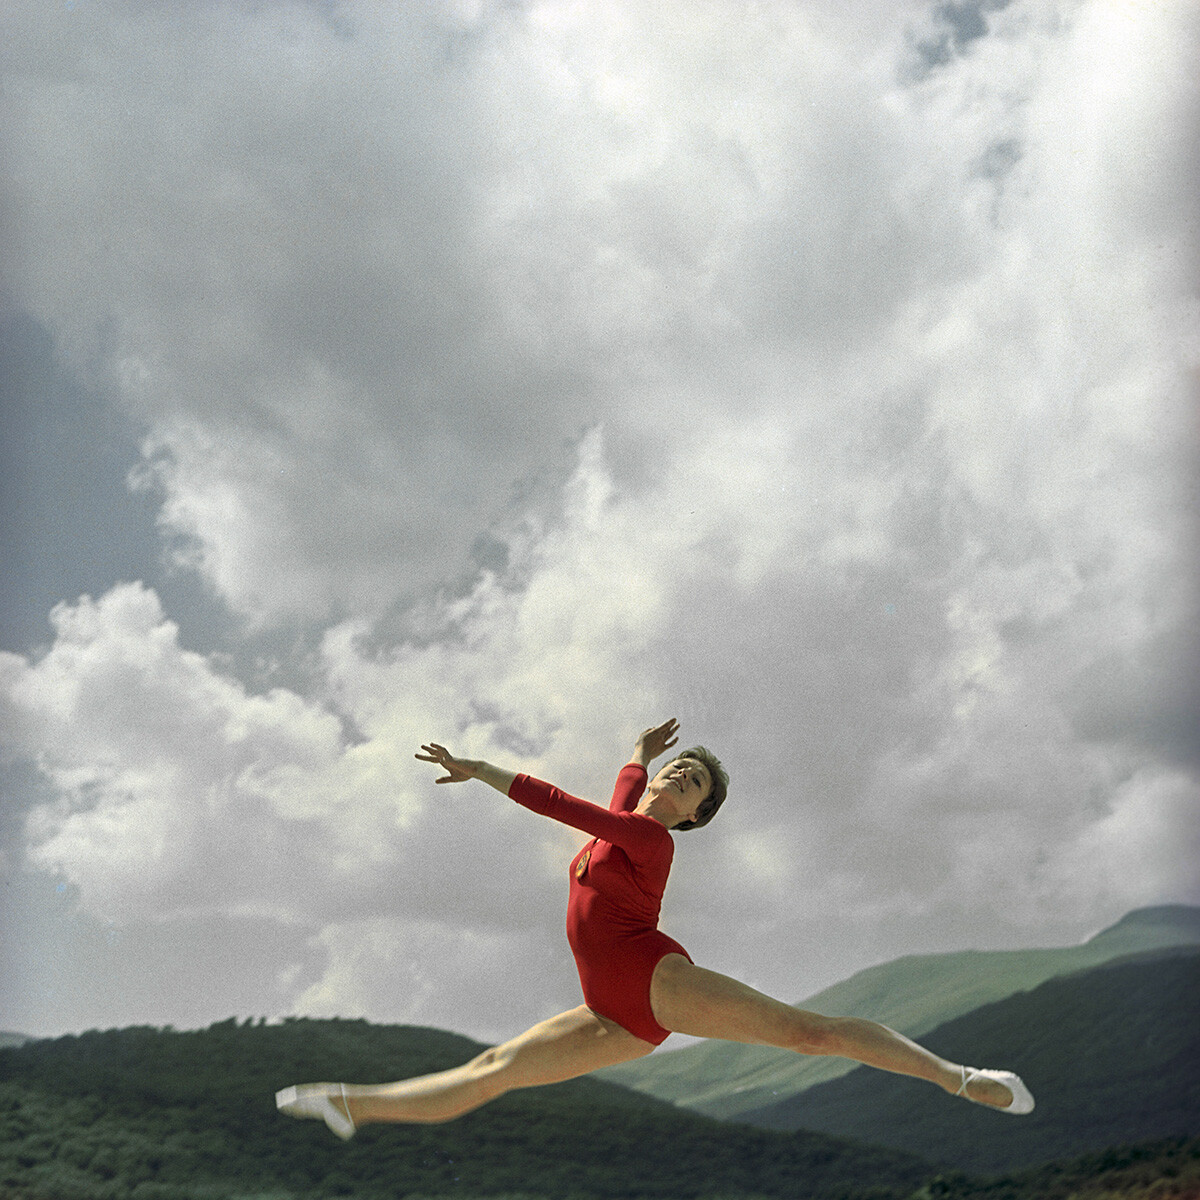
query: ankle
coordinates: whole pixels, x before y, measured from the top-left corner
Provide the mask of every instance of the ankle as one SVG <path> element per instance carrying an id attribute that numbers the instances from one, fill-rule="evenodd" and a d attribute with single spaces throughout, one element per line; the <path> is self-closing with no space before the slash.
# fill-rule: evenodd
<path id="1" fill-rule="evenodd" d="M 950 1095 L 964 1095 L 970 1070 L 961 1064 L 947 1063 L 940 1072 L 936 1081 L 940 1087 Z"/>

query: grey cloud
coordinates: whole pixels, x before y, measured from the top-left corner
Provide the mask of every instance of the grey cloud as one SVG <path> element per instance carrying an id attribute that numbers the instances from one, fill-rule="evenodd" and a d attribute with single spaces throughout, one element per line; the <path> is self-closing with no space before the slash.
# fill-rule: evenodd
<path id="1" fill-rule="evenodd" d="M 1015 138 L 1006 138 L 990 144 L 977 161 L 975 171 L 981 177 L 987 179 L 1000 179 L 1009 174 L 1021 159 L 1023 151 L 1020 141 Z"/>
<path id="2" fill-rule="evenodd" d="M 86 29 L 30 4 L 15 48 L 6 204 L 18 210 L 22 293 L 76 375 L 87 389 L 98 327 L 107 359 L 62 445 L 73 463 L 100 419 L 87 403 L 121 389 L 124 429 L 144 429 L 165 544 L 191 553 L 202 580 L 267 628 L 200 633 L 181 592 L 165 605 L 204 660 L 159 660 L 131 687 L 129 659 L 169 640 L 159 615 L 112 631 L 113 663 L 65 731 L 43 713 L 42 743 L 64 745 L 94 717 L 92 759 L 137 767 L 152 742 L 169 786 L 147 787 L 171 836 L 151 904 L 181 914 L 172 924 L 144 923 L 143 870 L 128 872 L 126 933 L 65 907 L 79 935 L 62 936 L 32 875 L 16 935 L 88 971 L 109 950 L 120 970 L 154 972 L 153 1005 L 170 1006 L 170 929 L 212 961 L 224 936 L 246 984 L 245 1008 L 220 981 L 210 1003 L 253 1013 L 296 999 L 467 1029 L 506 1032 L 577 1001 L 560 922 L 571 836 L 480 794 L 415 783 L 407 738 L 463 736 L 521 759 L 540 754 L 563 786 L 602 779 L 628 750 L 624 730 L 673 714 L 729 763 L 734 791 L 717 824 L 681 841 L 666 926 L 706 962 L 794 999 L 871 960 L 913 950 L 1065 940 L 1180 881 L 1171 858 L 1121 878 L 1123 819 L 1158 835 L 1192 787 L 1186 643 L 1161 601 L 1188 568 L 1149 494 L 1179 463 L 1145 456 L 1153 386 L 1175 375 L 1172 300 L 1133 246 L 1144 233 L 1179 227 L 1188 189 L 1171 185 L 1149 211 L 1133 191 L 1115 206 L 1084 170 L 1055 192 L 1076 158 L 1046 148 L 1046 126 L 1070 140 L 1094 115 L 1061 84 L 1065 31 L 979 45 L 1000 4 L 943 4 L 930 11 L 923 70 L 942 57 L 947 89 L 902 89 L 863 48 L 904 17 L 857 0 L 823 26 L 807 8 L 748 6 L 708 40 L 679 7 L 630 4 L 616 24 L 589 25 L 587 6 L 564 6 L 562 29 L 483 5 L 459 32 L 355 9 L 351 29 L 331 7 L 88 7 Z M 181 785 L 259 785 L 237 815 L 182 838 Z M 83 482 L 115 512 L 129 459 L 128 437 Z M 119 871 L 82 837 L 62 851 L 98 887 Z M 1021 168 L 998 223 L 982 212 L 995 182 Z M 190 688 L 225 705 L 215 723 L 176 701 Z M 119 1021 L 132 1012 L 101 966 L 103 1002 Z M 187 994 L 174 998 L 186 1021 L 221 1017 Z M 62 1022 L 91 1021 L 86 1004 L 63 990 Z M 72 53 L 88 68 L 48 103 Z M 272 915 L 207 920 L 217 905 Z M 256 688 L 232 688 L 229 663 Z M 980 103 L 957 109 L 959 83 Z M 585 479 L 562 485 L 591 452 Z"/>
<path id="3" fill-rule="evenodd" d="M 703 741 L 726 761 L 731 773 L 731 799 L 720 817 L 726 826 L 770 837 L 781 854 L 798 864 L 807 862 L 816 838 L 824 848 L 824 865 L 832 871 L 878 875 L 879 863 L 863 864 L 862 845 L 838 844 L 834 833 L 859 810 L 881 760 L 898 751 L 917 757 L 934 754 L 946 728 L 945 698 L 923 688 L 929 666 L 947 655 L 952 642 L 938 593 L 899 568 L 862 566 L 845 573 L 798 567 L 784 560 L 778 573 L 747 595 L 732 587 L 724 573 L 711 575 L 692 588 L 669 637 L 650 650 L 652 676 L 676 681 L 671 691 L 687 725 L 685 737 Z M 735 882 L 739 871 L 708 871 L 706 879 L 730 879 L 720 906 L 752 924 L 764 919 L 762 895 Z M 702 849 L 687 852 L 706 855 L 722 832 L 699 839 Z M 795 558 L 807 558 L 803 546 L 795 547 Z"/>
<path id="4" fill-rule="evenodd" d="M 1188 618 L 1133 649 L 1106 649 L 1068 681 L 1063 700 L 1078 736 L 1091 741 L 1129 743 L 1145 752 L 1194 770 L 1200 769 L 1200 643 L 1195 632 L 1200 625 L 1194 613 Z"/>
<path id="5" fill-rule="evenodd" d="M 930 29 L 922 34 L 910 35 L 910 45 L 915 58 L 914 72 L 920 77 L 946 65 L 966 52 L 973 43 L 987 36 L 989 32 L 987 14 L 1005 10 L 1012 0 L 946 0 L 935 6 L 928 22 Z"/>
<path id="6" fill-rule="evenodd" d="M 348 581 L 367 563 L 392 565 L 390 591 L 401 596 L 438 578 L 448 561 L 464 563 L 483 516 L 501 510 L 511 489 L 546 476 L 560 483 L 557 449 L 590 419 L 588 389 L 579 375 L 515 349 L 486 297 L 475 244 L 476 208 L 492 168 L 492 117 L 477 109 L 465 72 L 479 64 L 447 65 L 434 32 L 416 21 L 378 46 L 379 28 L 352 39 L 303 25 L 296 9 L 285 23 L 294 46 L 330 59 L 337 69 L 316 69 L 281 40 L 260 56 L 227 53 L 241 33 L 263 49 L 264 26 L 181 8 L 162 11 L 133 37 L 137 22 L 117 9 L 88 27 L 108 48 L 72 138 L 107 128 L 112 136 L 97 195 L 79 197 L 94 213 L 89 301 L 114 330 L 113 368 L 135 364 L 140 383 L 125 389 L 125 401 L 158 435 L 149 442 L 161 491 L 183 496 L 166 521 L 216 588 L 231 587 L 237 561 L 222 576 L 203 551 L 220 533 L 190 493 L 197 475 L 227 469 L 208 446 L 238 448 L 243 479 L 231 478 L 238 522 L 274 506 L 281 522 L 275 540 L 246 546 L 243 561 L 273 560 L 300 575 L 278 606 L 324 615 L 340 605 L 300 563 L 342 559 Z M 32 118 L 11 137 L 21 177 L 49 145 Z M 269 567 L 234 602 L 271 606 Z M 163 40 L 188 39 L 194 53 L 182 59 Z M 43 59 L 42 84 L 54 86 L 54 62 Z M 19 236 L 38 224 L 29 219 L 16 225 Z"/>
<path id="7" fill-rule="evenodd" d="M 5 970 L 0 971 L 0 1011 L 6 1026 L 34 1036 L 54 1036 L 67 1031 L 145 1023 L 197 1028 L 232 1014 L 273 1016 L 289 1010 L 294 988 L 319 978 L 327 957 L 313 942 L 310 927 L 262 918 L 215 915 L 165 921 L 143 920 L 117 922 L 79 910 L 70 888 L 50 872 L 22 871 L 6 881 L 0 936 Z"/>

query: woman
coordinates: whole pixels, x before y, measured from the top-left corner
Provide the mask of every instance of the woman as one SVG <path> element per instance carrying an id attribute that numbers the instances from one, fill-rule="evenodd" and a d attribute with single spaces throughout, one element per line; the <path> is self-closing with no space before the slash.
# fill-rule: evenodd
<path id="1" fill-rule="evenodd" d="M 1035 1102 L 1022 1081 L 1012 1072 L 974 1069 L 944 1060 L 882 1024 L 854 1017 L 826 1017 L 779 1002 L 733 979 L 695 965 L 682 947 L 656 928 L 673 852 L 671 832 L 698 828 L 710 820 L 724 800 L 728 776 L 717 759 L 701 746 L 678 754 L 647 783 L 648 764 L 677 743 L 675 719 L 641 733 L 629 763 L 620 772 L 609 810 L 567 795 L 551 785 L 480 761 L 457 759 L 443 746 L 431 742 L 414 757 L 445 769 L 439 784 L 479 779 L 528 808 L 593 835 L 572 863 L 567 927 L 586 1003 L 547 1021 L 455 1069 L 383 1085 L 310 1084 L 287 1088 L 276 1094 L 278 1109 L 292 1116 L 321 1118 L 338 1137 L 350 1138 L 358 1126 L 371 1122 L 430 1123 L 452 1120 L 513 1089 L 558 1082 L 648 1054 L 672 1032 L 777 1047 L 808 1055 L 833 1055 L 933 1082 L 949 1093 L 1012 1114 L 1029 1113 Z"/>

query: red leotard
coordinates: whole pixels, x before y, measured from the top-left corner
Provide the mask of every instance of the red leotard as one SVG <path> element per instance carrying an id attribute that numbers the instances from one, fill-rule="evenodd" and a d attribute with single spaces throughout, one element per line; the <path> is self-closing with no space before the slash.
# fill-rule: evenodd
<path id="1" fill-rule="evenodd" d="M 508 793 L 520 805 L 594 835 L 572 862 L 566 933 L 576 960 L 585 1002 L 594 1011 L 613 1020 L 638 1037 L 658 1046 L 670 1033 L 654 1019 L 650 1003 L 650 984 L 654 969 L 665 954 L 678 953 L 690 958 L 684 948 L 656 928 L 673 856 L 673 841 L 667 828 L 651 817 L 632 811 L 646 786 L 648 772 L 637 764 L 628 764 L 620 771 L 608 811 L 525 774 L 517 775 Z"/>

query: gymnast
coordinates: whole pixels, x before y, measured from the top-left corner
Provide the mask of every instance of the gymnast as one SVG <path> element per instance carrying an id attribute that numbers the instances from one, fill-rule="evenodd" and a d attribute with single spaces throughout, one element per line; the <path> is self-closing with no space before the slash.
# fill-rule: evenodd
<path id="1" fill-rule="evenodd" d="M 977 1069 L 947 1061 L 880 1023 L 854 1017 L 827 1017 L 787 1005 L 733 979 L 694 964 L 683 947 L 658 930 L 657 921 L 673 855 L 672 833 L 707 825 L 725 800 L 728 778 L 720 762 L 704 746 L 681 751 L 648 781 L 647 765 L 677 743 L 678 723 L 673 719 L 640 734 L 630 762 L 621 769 L 608 810 L 538 780 L 479 761 L 455 758 L 439 743 L 424 745 L 415 757 L 445 770 L 437 784 L 481 780 L 525 807 L 592 835 L 571 864 L 567 935 L 576 960 L 585 1004 L 550 1019 L 454 1069 L 382 1085 L 319 1083 L 287 1087 L 276 1094 L 277 1107 L 289 1116 L 320 1118 L 343 1140 L 367 1123 L 434 1123 L 452 1120 L 512 1090 L 554 1083 L 647 1055 L 672 1032 L 782 1048 L 806 1055 L 835 1056 L 932 1082 L 953 1095 L 1014 1115 L 1031 1112 L 1035 1100 L 1013 1072 Z"/>

